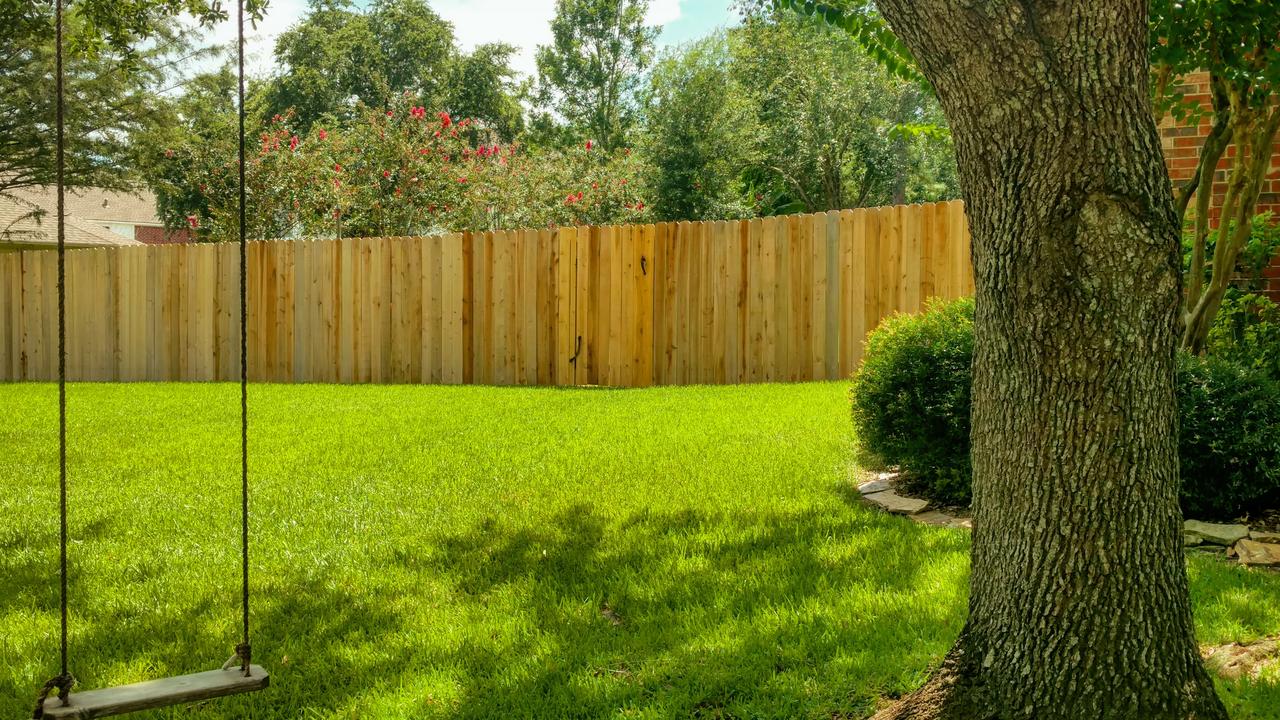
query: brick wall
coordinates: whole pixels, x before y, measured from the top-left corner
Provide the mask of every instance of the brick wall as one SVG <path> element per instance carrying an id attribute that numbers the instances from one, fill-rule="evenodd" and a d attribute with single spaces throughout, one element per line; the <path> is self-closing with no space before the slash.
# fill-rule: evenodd
<path id="1" fill-rule="evenodd" d="M 190 241 L 190 236 L 187 230 L 183 229 L 175 230 L 167 230 L 163 227 L 135 226 L 135 240 L 149 245 L 177 243 L 185 243 Z"/>
<path id="2" fill-rule="evenodd" d="M 1160 123 L 1159 129 L 1169 175 L 1176 185 L 1189 179 L 1193 174 L 1198 162 L 1200 149 L 1211 128 L 1211 119 L 1206 115 L 1194 126 L 1180 126 L 1169 116 Z M 1271 210 L 1280 220 L 1280 137 L 1274 148 L 1270 167 L 1259 198 L 1257 212 Z M 1199 102 L 1206 108 L 1211 107 L 1208 73 L 1194 73 L 1182 79 L 1180 88 L 1190 100 Z M 1225 171 L 1235 154 L 1235 146 L 1227 148 L 1215 174 L 1213 189 L 1212 224 L 1217 225 L 1220 206 L 1225 190 Z M 1278 255 L 1264 273 L 1265 292 L 1275 301 L 1280 302 L 1280 255 Z"/>

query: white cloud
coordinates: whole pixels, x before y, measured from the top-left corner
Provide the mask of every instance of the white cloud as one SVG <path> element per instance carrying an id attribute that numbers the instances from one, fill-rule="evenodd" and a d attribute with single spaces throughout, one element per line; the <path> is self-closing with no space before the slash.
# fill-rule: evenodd
<path id="1" fill-rule="evenodd" d="M 453 24 L 457 40 L 462 49 L 468 51 L 479 44 L 498 41 L 510 43 L 519 49 L 512 63 L 516 70 L 530 76 L 536 74 L 535 52 L 538 45 L 551 43 L 550 22 L 555 12 L 555 0 L 429 0 L 433 9 Z M 254 28 L 246 28 L 246 72 L 255 76 L 267 76 L 274 72 L 274 46 L 277 37 L 302 18 L 307 9 L 307 0 L 271 0 L 263 20 Z M 652 0 L 647 18 L 650 25 L 663 25 L 678 20 L 682 16 L 681 4 L 688 0 Z M 233 51 L 236 37 L 233 3 L 227 3 L 233 18 L 205 31 L 207 42 L 222 45 Z M 210 63 L 210 67 L 191 68 L 195 70 L 207 70 L 218 63 Z"/>
<path id="2" fill-rule="evenodd" d="M 307 8 L 307 0 L 271 0 L 262 20 L 254 28 L 246 18 L 245 34 L 246 74 L 254 76 L 265 76 L 274 73 L 274 45 L 277 37 L 302 18 Z M 224 3 L 231 18 L 210 28 L 202 28 L 195 30 L 204 33 L 205 43 L 223 46 L 233 59 L 237 34 L 234 3 Z M 208 67 L 191 68 L 194 72 L 208 70 L 222 64 L 220 59 L 209 63 Z"/>
<path id="3" fill-rule="evenodd" d="M 430 3 L 437 13 L 453 24 L 458 41 L 463 50 L 469 50 L 479 44 L 498 41 L 515 45 L 519 50 L 512 63 L 516 70 L 530 76 L 536 74 L 535 54 L 537 46 L 551 44 L 550 23 L 555 13 L 555 0 L 434 0 Z M 665 24 L 681 17 L 681 0 L 652 0 L 648 14 L 649 24 Z"/>

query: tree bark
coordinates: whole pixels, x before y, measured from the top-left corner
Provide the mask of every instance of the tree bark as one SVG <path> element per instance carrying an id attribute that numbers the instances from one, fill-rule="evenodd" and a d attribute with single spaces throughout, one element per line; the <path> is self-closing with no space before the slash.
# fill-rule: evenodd
<path id="1" fill-rule="evenodd" d="M 956 644 L 924 687 L 878 718 L 1218 719 L 1227 717 L 1197 652 L 1181 544 L 1174 368 L 1181 290 L 1179 227 L 1148 96 L 1146 3 L 1124 0 L 881 0 L 877 3 L 936 89 L 952 128 L 973 242 L 976 300 L 972 435 L 974 522 L 969 618 Z"/>

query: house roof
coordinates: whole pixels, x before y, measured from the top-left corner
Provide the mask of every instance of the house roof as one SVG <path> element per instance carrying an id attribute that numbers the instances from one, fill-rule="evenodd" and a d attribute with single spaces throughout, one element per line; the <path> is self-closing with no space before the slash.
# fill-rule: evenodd
<path id="1" fill-rule="evenodd" d="M 163 224 L 156 212 L 156 197 L 149 191 L 119 192 L 98 188 L 70 188 L 65 195 L 66 212 L 68 216 L 96 223 L 116 223 L 159 226 Z M 52 212 L 56 203 L 56 192 L 54 186 L 38 186 L 11 190 L 13 195 Z"/>
<path id="2" fill-rule="evenodd" d="M 0 245 L 46 246 L 52 247 L 57 245 L 57 228 L 54 213 L 28 201 L 0 194 Z M 143 244 L 122 236 L 68 213 L 65 219 L 65 241 L 68 248 L 79 248 L 137 246 Z"/>

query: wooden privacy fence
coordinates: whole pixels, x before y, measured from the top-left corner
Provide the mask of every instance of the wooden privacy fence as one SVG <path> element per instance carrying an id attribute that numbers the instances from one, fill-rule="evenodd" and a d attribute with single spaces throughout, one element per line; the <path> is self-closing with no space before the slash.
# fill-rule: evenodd
<path id="1" fill-rule="evenodd" d="M 894 311 L 916 311 L 928 297 L 956 298 L 973 292 L 968 235 L 960 201 L 722 222 L 694 222 L 456 234 L 440 237 L 258 242 L 249 244 L 249 374 L 254 381 L 354 383 L 445 383 L 633 386 L 835 379 L 849 375 L 860 361 L 865 334 Z M 83 381 L 218 381 L 238 379 L 238 247 L 233 244 L 194 244 L 69 251 L 67 258 L 68 378 Z M 0 381 L 56 379 L 56 254 L 50 250 L 0 254 Z"/>

